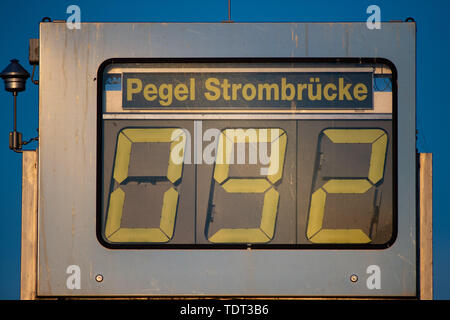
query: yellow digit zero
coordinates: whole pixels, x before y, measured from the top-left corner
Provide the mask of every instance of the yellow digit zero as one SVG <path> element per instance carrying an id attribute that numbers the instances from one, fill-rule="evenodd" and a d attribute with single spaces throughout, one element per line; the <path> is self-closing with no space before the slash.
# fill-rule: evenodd
<path id="1" fill-rule="evenodd" d="M 118 135 L 113 176 L 114 180 L 118 183 L 119 187 L 110 194 L 109 206 L 107 212 L 105 232 L 105 237 L 109 242 L 120 243 L 145 243 L 160 243 L 169 241 L 173 236 L 179 196 L 178 192 L 172 187 L 167 190 L 164 194 L 159 227 L 153 228 L 125 228 L 121 227 L 121 222 L 126 195 L 119 185 L 128 177 L 128 168 L 130 162 L 132 143 L 154 143 L 159 142 L 171 144 L 166 178 L 173 183 L 177 182 L 181 178 L 183 163 L 175 163 L 172 159 L 175 142 L 179 137 L 184 145 L 177 150 L 183 155 L 186 144 L 186 136 L 182 129 L 174 128 L 128 128 L 122 130 Z"/>
<path id="2" fill-rule="evenodd" d="M 327 194 L 345 193 L 348 194 L 364 194 L 383 178 L 384 172 L 385 159 L 387 150 L 387 136 L 386 132 L 380 129 L 327 129 L 322 132 L 334 143 L 345 143 L 349 144 L 364 143 L 372 145 L 369 169 L 367 178 L 353 179 L 331 179 L 313 193 L 311 199 L 307 229 L 307 238 L 313 243 L 334 243 L 355 244 L 368 243 L 373 240 L 360 229 L 323 229 L 323 223 Z"/>

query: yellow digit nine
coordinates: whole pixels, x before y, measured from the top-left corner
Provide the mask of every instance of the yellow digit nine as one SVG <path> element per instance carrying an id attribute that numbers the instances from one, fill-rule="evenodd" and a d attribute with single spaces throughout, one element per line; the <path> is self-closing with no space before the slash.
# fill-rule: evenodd
<path id="1" fill-rule="evenodd" d="M 261 221 L 259 227 L 255 228 L 222 228 L 207 239 L 213 243 L 264 243 L 269 242 L 273 238 L 278 207 L 279 195 L 273 185 L 282 178 L 283 170 L 284 158 L 286 150 L 287 136 L 285 131 L 281 129 L 262 129 L 246 129 L 253 130 L 254 135 L 247 134 L 246 130 L 238 129 L 226 129 L 220 134 L 213 177 L 216 182 L 228 193 L 264 193 L 264 197 Z M 269 143 L 272 151 L 269 161 L 270 167 L 277 168 L 267 173 L 267 178 L 229 178 L 229 166 L 231 160 L 233 145 L 237 143 Z"/>

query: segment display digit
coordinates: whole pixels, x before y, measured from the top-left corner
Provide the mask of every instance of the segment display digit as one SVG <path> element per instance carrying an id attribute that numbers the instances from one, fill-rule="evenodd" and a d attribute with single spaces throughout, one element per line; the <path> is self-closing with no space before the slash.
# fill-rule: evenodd
<path id="1" fill-rule="evenodd" d="M 280 129 L 269 129 L 265 128 L 255 129 L 250 128 L 246 130 L 238 129 L 227 129 L 222 132 L 219 138 L 216 161 L 214 170 L 212 183 L 216 183 L 228 193 L 262 193 L 264 196 L 260 225 L 254 228 L 221 228 L 207 239 L 213 243 L 264 243 L 268 242 L 273 238 L 278 207 L 279 194 L 273 185 L 282 178 L 283 171 L 284 159 L 286 151 L 287 136 L 284 130 Z M 260 144 L 263 143 L 268 144 L 271 149 L 271 153 L 267 178 L 251 178 L 229 177 L 229 167 L 232 162 L 232 156 L 235 144 Z M 211 202 L 208 211 L 213 210 Z"/>
<path id="2" fill-rule="evenodd" d="M 105 226 L 105 236 L 108 241 L 113 242 L 130 242 L 161 243 L 169 241 L 173 236 L 178 203 L 179 194 L 173 185 L 163 195 L 159 227 L 153 228 L 128 228 L 120 226 L 123 214 L 126 194 L 120 186 L 127 183 L 132 147 L 136 143 L 170 143 L 170 151 L 166 175 L 166 179 L 173 184 L 182 178 L 183 161 L 174 161 L 177 157 L 183 159 L 186 142 L 186 135 L 183 130 L 176 128 L 127 128 L 120 131 L 117 139 L 117 143 L 113 173 L 113 179 L 118 186 L 110 195 L 109 204 Z M 174 154 L 175 148 L 179 153 L 178 155 Z M 149 214 L 151 214 L 152 208 L 148 208 Z"/>
<path id="3" fill-rule="evenodd" d="M 385 131 L 381 129 L 349 129 L 329 129 L 323 130 L 320 139 L 327 137 L 333 144 L 371 144 L 371 149 L 369 169 L 367 174 L 367 178 L 329 178 L 327 182 L 312 193 L 307 228 L 307 238 L 313 243 L 368 243 L 373 240 L 363 230 L 356 228 L 331 229 L 323 227 L 327 196 L 329 194 L 364 194 L 370 189 L 374 187 L 382 180 L 384 173 L 386 155 L 388 139 Z M 365 212 L 359 212 L 358 215 L 367 215 L 370 208 Z"/>

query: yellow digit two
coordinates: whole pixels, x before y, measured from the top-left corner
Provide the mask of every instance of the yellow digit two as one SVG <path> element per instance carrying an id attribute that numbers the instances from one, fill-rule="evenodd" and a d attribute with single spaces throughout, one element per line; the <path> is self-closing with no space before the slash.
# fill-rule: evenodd
<path id="1" fill-rule="evenodd" d="M 371 144 L 371 149 L 370 164 L 367 178 L 357 179 L 331 179 L 313 193 L 311 199 L 307 229 L 307 238 L 314 243 L 369 243 L 372 239 L 360 229 L 327 229 L 323 228 L 323 224 L 327 194 L 334 194 L 338 193 L 347 194 L 363 194 L 373 187 L 383 178 L 388 139 L 385 131 L 380 129 L 327 129 L 322 132 L 334 143 L 345 143 L 349 144 L 362 143 Z"/>
<path id="2" fill-rule="evenodd" d="M 284 159 L 286 150 L 287 136 L 285 131 L 281 129 L 238 129 L 225 129 L 221 134 L 219 138 L 215 164 L 213 178 L 227 193 L 260 193 L 264 194 L 262 213 L 261 220 L 259 227 L 253 228 L 221 228 L 207 239 L 213 243 L 264 243 L 269 242 L 273 238 L 278 207 L 279 195 L 278 191 L 274 188 L 274 184 L 281 179 L 283 172 Z M 260 178 L 231 178 L 229 175 L 229 166 L 232 162 L 233 146 L 240 143 L 243 144 L 250 143 L 248 144 L 266 143 L 271 146 L 271 155 L 269 161 L 269 169 L 266 177 Z"/>
<path id="3" fill-rule="evenodd" d="M 151 228 L 125 228 L 121 226 L 122 217 L 126 194 L 120 187 L 121 183 L 125 181 L 128 176 L 128 171 L 130 163 L 131 151 L 133 143 L 171 143 L 167 172 L 166 177 L 172 184 L 178 181 L 182 177 L 183 157 L 186 144 L 186 134 L 180 128 L 127 128 L 120 131 L 118 136 L 113 173 L 113 179 L 120 185 L 110 195 L 105 230 L 105 236 L 108 241 L 113 242 L 150 242 L 159 243 L 169 241 L 173 235 L 179 195 L 177 190 L 172 186 L 163 194 L 163 202 L 159 227 Z M 181 161 L 175 161 L 178 155 Z M 180 152 L 177 156 L 174 152 Z"/>

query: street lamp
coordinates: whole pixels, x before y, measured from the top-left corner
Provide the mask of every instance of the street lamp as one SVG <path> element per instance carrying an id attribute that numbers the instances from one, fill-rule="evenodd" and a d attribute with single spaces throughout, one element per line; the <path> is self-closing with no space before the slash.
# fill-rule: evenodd
<path id="1" fill-rule="evenodd" d="M 0 73 L 0 77 L 4 80 L 5 84 L 5 90 L 13 93 L 14 101 L 13 131 L 9 133 L 9 148 L 16 152 L 21 152 L 22 147 L 25 143 L 22 140 L 22 134 L 16 130 L 17 128 L 17 98 L 18 92 L 25 91 L 25 84 L 30 75 L 19 63 L 18 59 L 12 59 L 10 64 Z"/>

